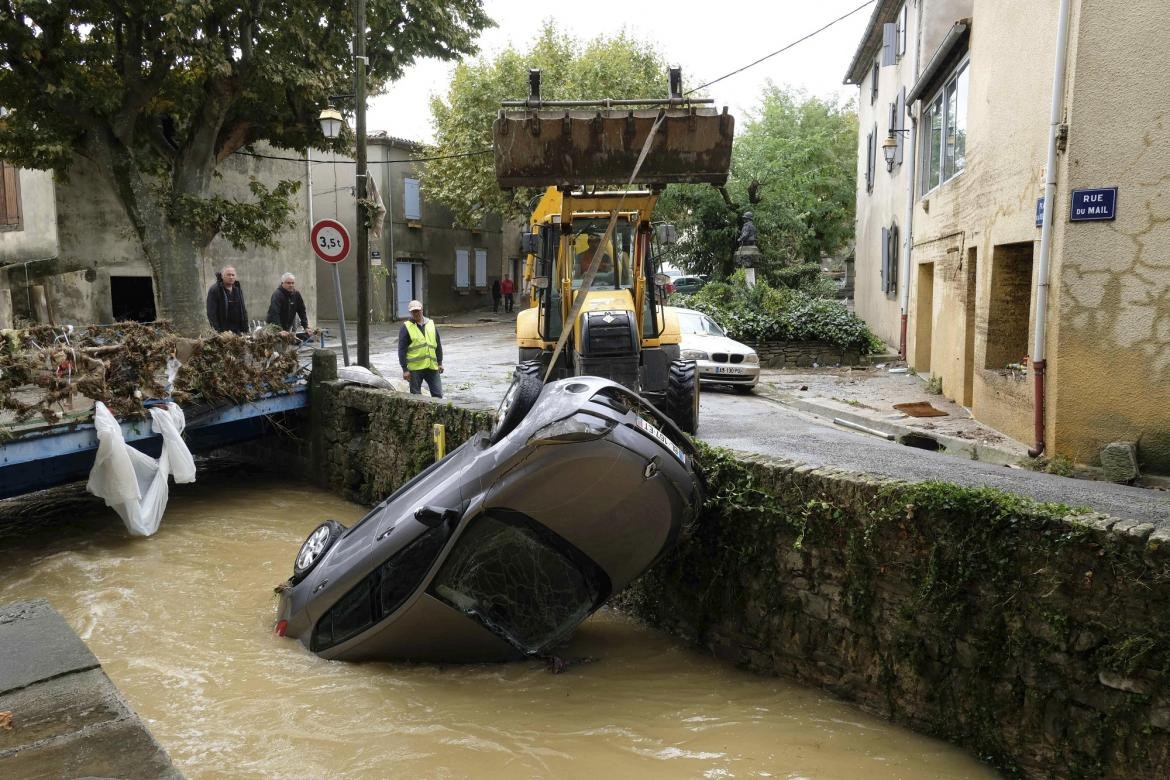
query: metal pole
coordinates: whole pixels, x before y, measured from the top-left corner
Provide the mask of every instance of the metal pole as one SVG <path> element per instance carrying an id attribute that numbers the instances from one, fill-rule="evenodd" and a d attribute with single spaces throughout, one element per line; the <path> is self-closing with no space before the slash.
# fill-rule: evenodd
<path id="1" fill-rule="evenodd" d="M 355 71 L 356 177 L 357 203 L 356 214 L 356 238 L 357 318 L 358 364 L 370 368 L 369 345 L 369 256 L 365 201 L 367 196 L 366 84 L 366 0 L 355 0 Z"/>
<path id="2" fill-rule="evenodd" d="M 343 304 L 343 300 L 340 276 L 337 263 L 330 263 L 332 271 L 339 322 L 340 337 L 342 349 L 343 361 L 345 366 L 350 366 L 346 329 L 345 324 L 346 324 Z"/>

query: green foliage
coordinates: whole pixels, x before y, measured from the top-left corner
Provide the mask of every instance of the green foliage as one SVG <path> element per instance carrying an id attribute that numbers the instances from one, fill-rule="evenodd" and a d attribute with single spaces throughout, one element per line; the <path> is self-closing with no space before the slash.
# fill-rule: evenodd
<path id="1" fill-rule="evenodd" d="M 275 236 L 280 230 L 293 227 L 296 221 L 292 219 L 293 206 L 289 197 L 300 190 L 301 182 L 292 180 L 281 181 L 272 190 L 254 178 L 250 180 L 249 189 L 255 198 L 254 202 L 244 202 L 217 196 L 203 198 L 186 194 L 175 197 L 172 202 L 171 220 L 188 228 L 195 233 L 213 237 L 219 233 L 239 251 L 250 245 L 270 247 L 276 246 Z"/>
<path id="2" fill-rule="evenodd" d="M 749 288 L 741 270 L 732 276 L 730 283 L 710 282 L 694 295 L 672 297 L 671 303 L 705 312 L 717 321 L 733 338 L 763 341 L 792 341 L 815 340 L 822 341 L 844 350 L 857 350 L 861 355 L 880 352 L 886 346 L 870 331 L 865 323 L 836 301 L 813 298 L 802 292 L 785 287 L 773 288 L 761 280 Z"/>
<path id="3" fill-rule="evenodd" d="M 1043 456 L 1026 458 L 1020 461 L 1019 465 L 1034 471 L 1038 471 L 1063 476 L 1072 476 L 1075 470 L 1075 466 L 1072 460 L 1063 455 L 1054 455 L 1050 457 Z"/>
<path id="4" fill-rule="evenodd" d="M 435 128 L 435 156 L 465 153 L 469 150 L 490 149 L 492 142 L 491 125 L 502 100 L 525 98 L 528 93 L 528 68 L 542 69 L 542 96 L 545 100 L 667 97 L 666 60 L 650 43 L 636 39 L 623 32 L 582 43 L 549 18 L 531 46 L 522 50 L 510 47 L 492 58 L 458 64 L 445 96 L 432 98 L 430 107 Z M 459 224 L 477 226 L 490 212 L 512 218 L 528 213 L 527 204 L 540 191 L 524 187 L 505 193 L 496 183 L 491 154 L 430 160 L 424 169 L 422 183 L 425 194 L 451 208 Z"/>
<path id="5" fill-rule="evenodd" d="M 786 267 L 818 263 L 822 255 L 840 252 L 853 237 L 856 172 L 857 120 L 852 104 L 840 105 L 769 84 L 761 97 L 758 108 L 743 121 L 734 146 L 731 175 L 726 187 L 728 199 L 709 186 L 687 185 L 668 188 L 655 213 L 659 218 L 673 222 L 680 228 L 680 251 L 687 259 L 681 263 L 688 271 L 726 278 L 735 270 L 734 253 L 744 211 L 752 211 L 762 258 L 757 267 L 771 283 L 794 286 L 776 274 L 790 274 Z"/>
<path id="6" fill-rule="evenodd" d="M 943 380 L 941 376 L 931 374 L 926 383 L 924 389 L 926 393 L 938 395 L 942 394 L 943 390 Z"/>

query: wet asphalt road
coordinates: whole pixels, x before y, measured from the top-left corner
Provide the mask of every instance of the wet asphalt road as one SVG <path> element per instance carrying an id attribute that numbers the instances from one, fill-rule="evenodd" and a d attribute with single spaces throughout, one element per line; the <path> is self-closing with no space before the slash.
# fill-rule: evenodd
<path id="1" fill-rule="evenodd" d="M 911 481 L 941 480 L 968 486 L 988 486 L 1042 501 L 1089 508 L 1120 518 L 1149 522 L 1170 527 L 1170 492 L 1076 479 L 982 463 L 910 447 L 842 429 L 758 394 L 743 396 L 718 389 L 704 389 L 701 399 L 699 438 L 713 445 L 817 465 Z M 494 409 L 509 383 L 516 356 L 513 320 L 502 315 L 494 322 L 480 322 L 475 319 L 439 325 L 445 354 L 444 395 L 448 401 L 479 408 Z M 371 362 L 388 377 L 400 377 L 396 351 L 397 325 L 381 327 L 371 335 Z"/>

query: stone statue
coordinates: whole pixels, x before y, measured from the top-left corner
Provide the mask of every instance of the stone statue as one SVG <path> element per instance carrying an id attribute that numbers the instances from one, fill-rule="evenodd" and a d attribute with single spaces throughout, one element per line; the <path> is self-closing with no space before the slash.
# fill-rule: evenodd
<path id="1" fill-rule="evenodd" d="M 757 241 L 757 232 L 753 222 L 753 213 L 749 211 L 743 214 L 744 223 L 738 241 L 739 247 L 751 246 L 755 246 Z"/>

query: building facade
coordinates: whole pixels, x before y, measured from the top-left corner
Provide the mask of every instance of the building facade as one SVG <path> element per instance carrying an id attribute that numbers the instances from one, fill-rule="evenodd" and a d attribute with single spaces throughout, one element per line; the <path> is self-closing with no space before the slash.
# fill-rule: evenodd
<path id="1" fill-rule="evenodd" d="M 518 235 L 505 245 L 500 217 L 489 217 L 473 229 L 455 225 L 452 213 L 442 205 L 425 197 L 421 187 L 421 163 L 416 160 L 425 154 L 419 143 L 382 134 L 371 134 L 367 146 L 368 174 L 375 184 L 386 211 L 380 237 L 370 239 L 372 320 L 383 321 L 409 317 L 405 306 L 412 298 L 423 301 L 428 314 L 442 315 L 491 307 L 491 283 L 518 269 Z M 356 221 L 354 160 L 340 155 L 315 153 L 311 164 L 313 179 L 313 219 L 333 218 L 344 224 L 353 238 Z M 356 278 L 355 248 L 347 259 L 338 264 L 343 304 L 348 319 L 355 318 Z M 337 306 L 331 271 L 321 268 L 316 302 L 323 318 L 337 319 Z"/>
<path id="2" fill-rule="evenodd" d="M 18 173 L 17 218 L 0 227 L 0 327 L 10 327 L 16 318 L 29 321 L 80 325 L 128 320 L 153 321 L 157 304 L 154 280 L 138 237 L 106 177 L 85 159 L 77 157 L 64 176 L 45 171 L 18 170 L 5 165 L 4 174 Z M 282 180 L 300 180 L 302 191 L 294 197 L 293 226 L 278 233 L 278 247 L 237 250 L 221 237 L 214 239 L 203 256 L 203 276 L 210 287 L 216 271 L 229 264 L 236 267 L 251 319 L 264 320 L 269 298 L 284 271 L 294 273 L 307 304 L 311 323 L 315 321 L 314 302 L 316 298 L 315 263 L 308 242 L 307 166 L 300 161 L 280 159 L 288 154 L 261 146 L 255 155 L 235 154 L 221 163 L 214 187 L 216 194 L 232 198 L 250 199 L 249 182 L 253 177 L 270 185 Z M 4 214 L 12 214 L 13 190 L 5 190 Z M 202 304 L 207 287 L 190 291 Z"/>
<path id="3" fill-rule="evenodd" d="M 1133 442 L 1143 471 L 1170 474 L 1170 195 L 1165 172 L 1170 169 L 1170 90 L 1158 55 L 1169 27 L 1161 0 L 1108 4 L 1093 0 L 1038 0 L 1024 4 L 991 0 L 906 0 L 878 3 L 845 80 L 859 86 L 860 136 L 855 300 L 857 311 L 883 339 L 903 345 L 908 362 L 921 374 L 941 377 L 944 394 L 969 407 L 976 418 L 1038 449 L 1092 465 L 1110 442 Z M 1053 197 L 1044 200 L 1050 137 L 1055 155 Z M 1046 270 L 1041 246 L 1043 212 L 1050 222 Z M 887 167 L 883 151 L 894 142 L 894 162 Z M 1058 122 L 1049 122 L 1055 98 Z M 1062 8 L 1068 31 L 1062 38 Z"/>

